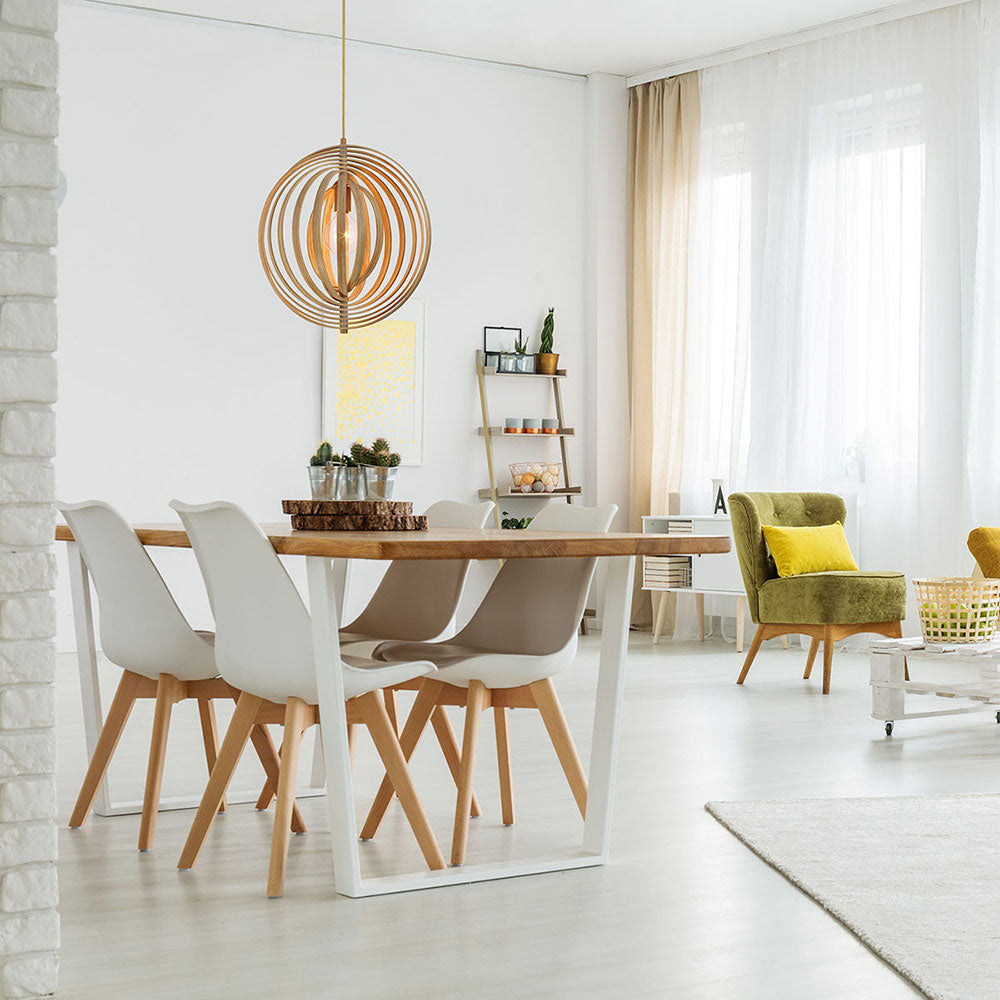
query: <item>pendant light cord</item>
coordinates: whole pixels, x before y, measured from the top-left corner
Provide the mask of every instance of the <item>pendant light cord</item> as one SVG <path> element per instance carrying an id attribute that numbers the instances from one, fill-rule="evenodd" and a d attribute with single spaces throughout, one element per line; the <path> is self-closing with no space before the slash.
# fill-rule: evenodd
<path id="1" fill-rule="evenodd" d="M 342 0 L 342 140 L 346 139 L 346 0 Z"/>

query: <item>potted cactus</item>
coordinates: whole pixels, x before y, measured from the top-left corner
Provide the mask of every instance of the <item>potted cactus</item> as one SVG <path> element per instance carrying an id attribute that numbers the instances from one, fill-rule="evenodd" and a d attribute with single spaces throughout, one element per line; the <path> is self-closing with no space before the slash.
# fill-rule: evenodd
<path id="1" fill-rule="evenodd" d="M 544 321 L 540 336 L 540 352 L 537 356 L 537 368 L 539 373 L 547 375 L 555 375 L 557 370 L 559 355 L 553 352 L 554 316 L 554 307 L 550 307 Z"/>
<path id="2" fill-rule="evenodd" d="M 528 340 L 519 333 L 515 341 L 515 354 L 514 359 L 516 372 L 522 374 L 531 374 L 535 372 L 535 355 L 527 353 Z"/>
<path id="3" fill-rule="evenodd" d="M 401 461 L 400 454 L 391 451 L 389 441 L 381 437 L 375 440 L 370 447 L 366 449 L 359 441 L 352 449 L 352 455 L 357 448 L 356 460 L 364 472 L 367 499 L 378 500 L 387 500 L 392 498 L 397 470 Z"/>
<path id="4" fill-rule="evenodd" d="M 309 476 L 312 499 L 327 499 L 331 500 L 336 498 L 340 470 L 339 457 L 333 451 L 332 447 L 328 441 L 323 441 L 310 459 L 309 466 Z"/>

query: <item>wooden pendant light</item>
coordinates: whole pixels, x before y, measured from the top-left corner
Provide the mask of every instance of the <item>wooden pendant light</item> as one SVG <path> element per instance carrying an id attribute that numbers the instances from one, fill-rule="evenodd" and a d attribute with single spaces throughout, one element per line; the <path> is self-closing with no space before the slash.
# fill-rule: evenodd
<path id="1" fill-rule="evenodd" d="M 344 137 L 337 146 L 315 150 L 292 166 L 275 184 L 263 205 L 258 234 L 259 253 L 267 278 L 278 297 L 296 314 L 312 323 L 337 328 L 344 334 L 350 329 L 370 326 L 397 310 L 410 296 L 423 276 L 430 252 L 431 234 L 429 214 L 422 192 L 408 172 L 394 160 L 373 149 L 348 145 Z M 342 136 L 346 134 L 346 0 L 342 3 Z"/>

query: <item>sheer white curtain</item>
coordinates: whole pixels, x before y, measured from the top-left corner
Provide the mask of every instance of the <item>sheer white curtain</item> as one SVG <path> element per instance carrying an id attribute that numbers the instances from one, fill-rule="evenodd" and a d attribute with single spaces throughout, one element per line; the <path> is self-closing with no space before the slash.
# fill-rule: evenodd
<path id="1" fill-rule="evenodd" d="M 903 569 L 908 575 L 968 573 L 971 559 L 964 545 L 974 513 L 987 523 L 1000 523 L 1000 407 L 998 400 L 997 203 L 1000 199 L 996 123 L 984 149 L 983 174 L 992 186 L 979 212 L 980 154 L 979 88 L 989 92 L 992 118 L 998 97 L 996 59 L 988 70 L 993 10 L 1000 0 L 948 8 L 703 71 L 700 79 L 702 140 L 686 361 L 682 510 L 709 510 L 709 479 L 726 476 L 731 487 L 758 490 L 830 490 L 848 501 L 848 532 L 862 568 Z M 690 618 L 674 634 L 691 634 Z"/>

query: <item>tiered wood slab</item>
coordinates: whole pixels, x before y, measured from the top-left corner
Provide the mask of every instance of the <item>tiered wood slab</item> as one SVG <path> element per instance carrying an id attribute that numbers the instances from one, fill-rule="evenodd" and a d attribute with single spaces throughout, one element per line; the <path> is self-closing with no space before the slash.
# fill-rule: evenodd
<path id="1" fill-rule="evenodd" d="M 314 500 L 286 500 L 282 502 L 283 511 L 290 515 L 293 529 L 319 531 L 403 531 L 426 530 L 428 526 L 427 519 L 424 515 L 413 515 L 411 502 L 404 501 L 336 501 Z"/>

